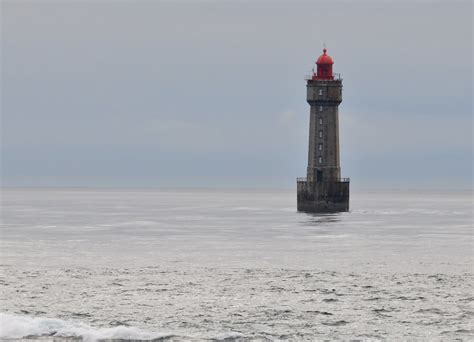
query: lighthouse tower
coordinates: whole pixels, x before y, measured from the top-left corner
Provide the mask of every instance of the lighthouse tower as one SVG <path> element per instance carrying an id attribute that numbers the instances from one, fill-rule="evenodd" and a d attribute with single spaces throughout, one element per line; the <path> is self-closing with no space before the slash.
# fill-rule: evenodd
<path id="1" fill-rule="evenodd" d="M 341 178 L 339 147 L 338 105 L 342 102 L 342 78 L 337 74 L 333 74 L 333 60 L 328 54 L 325 47 L 323 53 L 316 61 L 317 71 L 307 78 L 307 101 L 310 107 L 309 142 L 307 178 L 297 178 L 297 205 L 298 211 L 321 213 L 349 211 L 349 178 Z"/>

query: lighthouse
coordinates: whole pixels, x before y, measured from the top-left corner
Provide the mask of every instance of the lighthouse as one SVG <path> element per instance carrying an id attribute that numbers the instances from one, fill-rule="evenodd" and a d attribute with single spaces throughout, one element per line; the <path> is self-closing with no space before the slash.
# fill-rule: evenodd
<path id="1" fill-rule="evenodd" d="M 327 53 L 326 47 L 316 62 L 316 72 L 306 78 L 307 94 L 307 101 L 310 107 L 308 161 L 306 178 L 297 178 L 297 207 L 298 211 L 318 213 L 343 212 L 349 210 L 349 178 L 341 178 L 339 137 L 339 106 L 342 101 L 342 79 L 339 74 L 333 74 L 333 60 Z"/>

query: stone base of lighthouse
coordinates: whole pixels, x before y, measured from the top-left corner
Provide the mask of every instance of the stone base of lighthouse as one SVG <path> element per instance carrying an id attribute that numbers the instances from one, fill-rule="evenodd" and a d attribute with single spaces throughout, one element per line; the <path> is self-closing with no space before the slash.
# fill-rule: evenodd
<path id="1" fill-rule="evenodd" d="M 312 182 L 305 179 L 297 179 L 297 210 L 302 212 L 317 213 L 323 213 L 346 212 L 349 210 L 349 179 L 342 179 L 341 181 L 321 182 Z"/>

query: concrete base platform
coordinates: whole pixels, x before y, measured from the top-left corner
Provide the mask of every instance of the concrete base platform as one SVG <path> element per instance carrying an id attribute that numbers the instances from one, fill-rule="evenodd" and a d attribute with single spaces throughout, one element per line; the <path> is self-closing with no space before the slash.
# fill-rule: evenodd
<path id="1" fill-rule="evenodd" d="M 345 212 L 349 211 L 349 180 L 341 181 L 319 182 L 308 182 L 305 180 L 298 180 L 297 185 L 297 210 L 302 212 L 319 213 L 324 213 Z"/>
<path id="2" fill-rule="evenodd" d="M 325 201 L 318 201 L 298 200 L 297 206 L 297 210 L 301 212 L 316 213 L 326 213 L 345 212 L 349 211 L 349 202 L 341 202 L 337 203 Z"/>

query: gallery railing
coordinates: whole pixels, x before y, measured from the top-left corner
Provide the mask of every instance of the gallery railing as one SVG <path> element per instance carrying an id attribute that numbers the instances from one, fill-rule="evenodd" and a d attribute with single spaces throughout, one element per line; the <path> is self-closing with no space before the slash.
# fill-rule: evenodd
<path id="1" fill-rule="evenodd" d="M 307 180 L 307 178 L 303 177 L 298 177 L 297 179 L 297 183 L 309 182 Z M 336 180 L 336 182 L 340 182 L 347 183 L 345 182 L 349 183 L 350 182 L 350 178 L 341 178 L 338 180 Z"/>
<path id="2" fill-rule="evenodd" d="M 339 73 L 333 73 L 333 79 L 331 80 L 342 80 L 341 74 Z M 308 80 L 312 80 L 314 75 L 316 74 L 312 74 L 310 75 L 305 75 L 304 79 L 307 81 Z M 331 81 L 330 79 L 329 81 Z"/>

